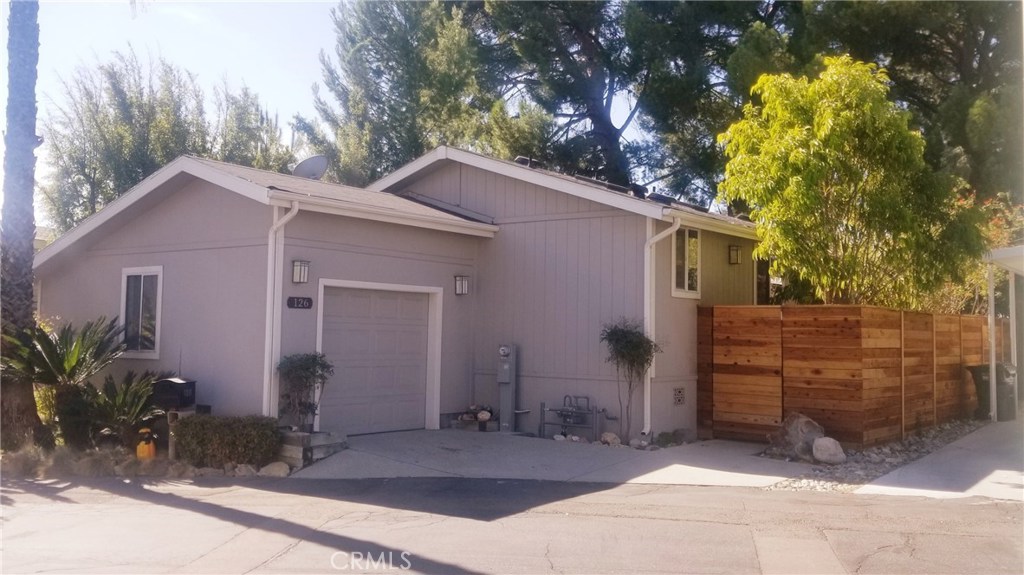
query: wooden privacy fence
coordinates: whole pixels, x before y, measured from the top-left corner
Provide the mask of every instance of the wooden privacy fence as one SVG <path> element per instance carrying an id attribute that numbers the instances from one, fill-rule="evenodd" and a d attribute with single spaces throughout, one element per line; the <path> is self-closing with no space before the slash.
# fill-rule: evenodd
<path id="1" fill-rule="evenodd" d="M 988 363 L 988 333 L 986 316 L 953 316 L 901 311 L 865 306 L 717 306 L 698 309 L 698 430 L 702 437 L 764 441 L 790 411 L 801 412 L 824 426 L 826 434 L 849 446 L 864 447 L 902 438 L 904 434 L 972 414 L 978 403 L 973 385 L 963 366 Z M 997 361 L 1009 361 L 1009 322 L 1001 319 L 997 323 Z"/>

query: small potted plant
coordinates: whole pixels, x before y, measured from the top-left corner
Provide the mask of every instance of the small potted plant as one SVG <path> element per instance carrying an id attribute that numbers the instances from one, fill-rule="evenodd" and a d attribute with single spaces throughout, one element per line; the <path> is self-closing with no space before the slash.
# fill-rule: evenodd
<path id="1" fill-rule="evenodd" d="M 304 353 L 289 355 L 281 359 L 277 366 L 281 384 L 281 394 L 280 415 L 286 418 L 290 425 L 297 427 L 296 431 L 312 432 L 313 424 L 312 418 L 318 413 L 319 403 L 325 384 L 334 373 L 334 367 L 323 353 Z"/>

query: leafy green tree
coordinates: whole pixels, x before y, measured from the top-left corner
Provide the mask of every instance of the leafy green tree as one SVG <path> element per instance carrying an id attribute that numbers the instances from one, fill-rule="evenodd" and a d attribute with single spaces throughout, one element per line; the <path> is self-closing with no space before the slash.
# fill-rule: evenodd
<path id="1" fill-rule="evenodd" d="M 9 3 L 8 36 L 7 44 L 8 92 L 6 115 L 2 220 L 0 267 L 1 331 L 6 337 L 34 329 L 33 262 L 33 241 L 35 234 L 33 195 L 35 179 L 35 148 L 39 145 L 35 130 L 37 111 L 35 95 L 39 54 L 38 2 L 34 0 L 17 0 Z M 42 430 L 30 379 L 5 374 L 0 380 L 0 437 L 4 449 L 16 449 L 29 440 L 44 441 L 37 432 Z M 5 356 L 10 352 L 11 340 L 4 336 L 0 349 Z"/>
<path id="2" fill-rule="evenodd" d="M 913 307 L 985 247 L 978 229 L 978 211 L 957 197 L 960 185 L 951 177 L 935 173 L 924 160 L 924 137 L 909 128 L 909 115 L 888 99 L 888 75 L 874 66 L 845 57 L 824 59 L 825 70 L 814 80 L 786 75 L 763 75 L 753 88 L 763 105 L 747 104 L 742 120 L 732 125 L 720 139 L 729 158 L 725 179 L 719 187 L 723 201 L 742 200 L 750 204 L 761 241 L 756 255 L 772 260 L 775 274 L 791 271 L 810 282 L 825 303 L 859 303 Z"/>

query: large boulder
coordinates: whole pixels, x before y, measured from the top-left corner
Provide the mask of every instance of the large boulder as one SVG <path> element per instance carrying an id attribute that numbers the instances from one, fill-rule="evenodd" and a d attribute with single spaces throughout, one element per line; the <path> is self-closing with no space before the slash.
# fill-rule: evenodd
<path id="1" fill-rule="evenodd" d="M 793 412 L 787 415 L 779 429 L 769 434 L 768 438 L 771 445 L 770 450 L 776 455 L 813 462 L 814 460 L 813 448 L 815 440 L 825 436 L 823 427 L 803 414 Z"/>
<path id="2" fill-rule="evenodd" d="M 290 468 L 286 462 L 276 461 L 261 468 L 258 472 L 258 476 L 263 477 L 287 477 L 290 473 Z"/>
<path id="3" fill-rule="evenodd" d="M 603 432 L 600 437 L 600 441 L 602 444 L 615 446 L 621 444 L 621 440 L 615 433 L 609 432 Z"/>
<path id="4" fill-rule="evenodd" d="M 829 437 L 821 437 L 814 440 L 812 448 L 812 452 L 814 459 L 820 462 L 828 464 L 841 464 L 846 462 L 846 455 L 840 443 L 834 439 Z"/>

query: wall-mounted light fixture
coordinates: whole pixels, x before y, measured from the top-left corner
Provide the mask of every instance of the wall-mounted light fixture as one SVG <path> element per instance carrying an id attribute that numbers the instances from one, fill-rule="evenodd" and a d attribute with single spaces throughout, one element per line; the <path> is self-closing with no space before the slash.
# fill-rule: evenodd
<path id="1" fill-rule="evenodd" d="M 469 292 L 469 277 L 462 275 L 457 275 L 454 277 L 455 285 L 455 295 L 467 295 Z"/>
<path id="2" fill-rule="evenodd" d="M 293 273 L 292 282 L 298 284 L 308 283 L 309 268 L 310 262 L 303 260 L 293 260 Z"/>
<path id="3" fill-rule="evenodd" d="M 730 265 L 740 264 L 740 246 L 736 245 L 728 245 L 728 261 Z"/>

